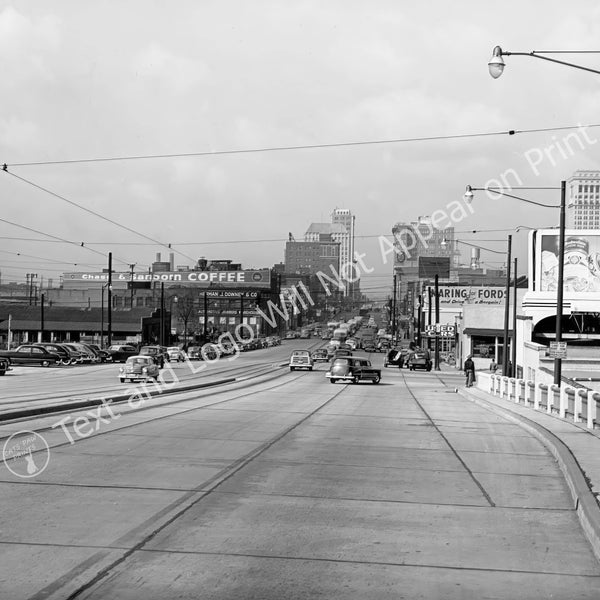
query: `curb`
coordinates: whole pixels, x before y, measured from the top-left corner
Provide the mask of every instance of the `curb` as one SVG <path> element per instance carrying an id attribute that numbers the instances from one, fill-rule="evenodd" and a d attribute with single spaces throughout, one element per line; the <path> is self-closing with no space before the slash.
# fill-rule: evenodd
<path id="1" fill-rule="evenodd" d="M 482 407 L 517 424 L 537 438 L 551 453 L 556 460 L 562 472 L 568 486 L 574 503 L 574 507 L 584 532 L 590 543 L 595 556 L 600 562 L 600 507 L 596 498 L 589 486 L 584 473 L 575 456 L 570 449 L 559 437 L 543 426 L 530 419 L 478 396 L 470 396 L 474 392 L 466 393 L 462 390 L 458 390 L 460 395 Z"/>
<path id="2" fill-rule="evenodd" d="M 67 411 L 83 409 L 98 406 L 104 403 L 119 404 L 127 402 L 131 398 L 131 394 L 120 394 L 109 398 L 101 397 L 91 398 L 84 400 L 60 404 L 52 404 L 41 406 L 8 411 L 0 414 L 0 423 L 20 419 L 38 416 L 44 416 Z M 145 396 L 152 397 L 159 396 L 163 396 L 223 385 L 236 382 L 242 382 L 268 373 L 268 371 L 257 375 L 233 377 L 221 379 L 214 381 L 182 386 L 175 389 L 169 389 L 150 391 L 149 389 L 145 391 Z M 270 365 L 273 370 L 278 369 L 288 364 L 288 361 L 280 363 L 278 362 Z"/>

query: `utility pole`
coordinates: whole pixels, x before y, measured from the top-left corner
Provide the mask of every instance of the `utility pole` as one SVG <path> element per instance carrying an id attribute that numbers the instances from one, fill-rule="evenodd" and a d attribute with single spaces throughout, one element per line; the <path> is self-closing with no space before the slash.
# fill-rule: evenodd
<path id="1" fill-rule="evenodd" d="M 503 350 L 502 373 L 503 376 L 512 376 L 509 372 L 509 337 L 508 339 L 509 321 L 510 295 L 511 260 L 511 250 L 512 236 L 508 234 L 507 245 L 507 264 L 505 294 L 505 309 L 504 320 L 503 343 Z"/>
<path id="2" fill-rule="evenodd" d="M 40 327 L 40 341 L 43 342 L 45 341 L 44 337 L 45 321 L 44 317 L 45 317 L 44 313 L 45 295 L 43 292 L 41 295 L 41 309 L 40 322 L 41 320 Z"/>
<path id="3" fill-rule="evenodd" d="M 133 309 L 134 291 L 134 284 L 133 286 L 134 280 L 134 270 L 135 264 L 130 264 L 131 273 L 130 280 L 130 295 L 131 293 L 130 300 L 130 308 Z"/>
<path id="4" fill-rule="evenodd" d="M 514 261 L 513 289 L 513 321 L 512 319 L 513 327 L 512 350 L 512 371 L 511 376 L 516 376 L 516 353 L 517 343 L 516 345 L 517 337 L 517 269 L 517 258 L 515 258 Z"/>
<path id="5" fill-rule="evenodd" d="M 107 304 L 107 345 L 110 347 L 112 344 L 112 252 L 108 252 L 108 281 Z"/>
<path id="6" fill-rule="evenodd" d="M 434 281 L 435 291 L 435 317 L 436 323 L 435 346 L 435 353 L 434 360 L 435 358 L 434 369 L 438 372 L 440 369 L 439 339 L 439 321 L 440 317 L 439 296 L 439 276 L 436 272 Z"/>

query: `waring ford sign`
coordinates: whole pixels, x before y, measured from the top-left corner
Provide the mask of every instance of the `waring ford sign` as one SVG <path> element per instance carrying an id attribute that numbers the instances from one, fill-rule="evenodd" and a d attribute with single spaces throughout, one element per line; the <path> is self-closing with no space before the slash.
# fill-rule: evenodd
<path id="1" fill-rule="evenodd" d="M 505 293 L 505 288 L 497 286 L 439 286 L 439 293 L 440 305 L 459 304 L 482 304 L 499 305 L 504 303 Z"/>
<path id="2" fill-rule="evenodd" d="M 175 283 L 197 285 L 201 287 L 206 287 L 212 284 L 219 284 L 229 287 L 237 286 L 250 287 L 270 287 L 270 272 L 267 268 L 262 270 L 224 271 L 183 271 L 171 272 L 139 273 L 121 272 L 113 272 L 112 277 L 113 283 L 124 282 L 154 282 Z M 100 272 L 77 272 L 73 273 L 65 273 L 63 279 L 65 283 L 104 283 L 108 281 L 108 273 Z"/>

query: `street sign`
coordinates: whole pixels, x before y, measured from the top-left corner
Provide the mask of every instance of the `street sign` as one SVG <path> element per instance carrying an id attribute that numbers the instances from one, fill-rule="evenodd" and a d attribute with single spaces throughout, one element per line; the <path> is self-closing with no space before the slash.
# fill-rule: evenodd
<path id="1" fill-rule="evenodd" d="M 552 358 L 564 359 L 567 358 L 567 342 L 561 342 L 550 342 L 550 344 L 548 352 L 548 356 Z"/>
<path id="2" fill-rule="evenodd" d="M 428 337 L 438 337 L 436 336 L 445 337 L 455 337 L 455 325 L 449 325 L 433 324 L 431 325 L 426 325 L 424 334 Z"/>

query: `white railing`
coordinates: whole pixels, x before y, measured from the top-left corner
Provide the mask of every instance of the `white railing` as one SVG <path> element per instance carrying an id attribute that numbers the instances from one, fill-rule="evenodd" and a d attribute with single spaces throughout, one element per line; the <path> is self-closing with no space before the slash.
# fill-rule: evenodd
<path id="1" fill-rule="evenodd" d="M 549 384 L 485 373 L 479 372 L 477 376 L 477 387 L 483 391 L 500 398 L 530 407 L 535 410 L 545 412 L 576 423 L 585 422 L 586 428 L 593 429 L 600 426 L 600 392 L 564 384 L 560 386 Z"/>

